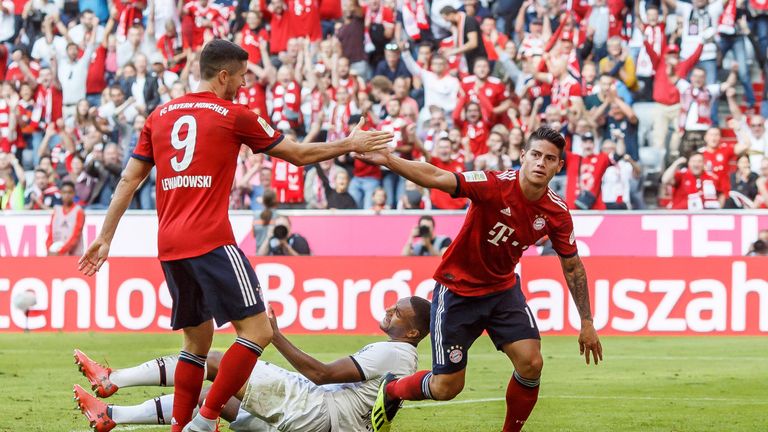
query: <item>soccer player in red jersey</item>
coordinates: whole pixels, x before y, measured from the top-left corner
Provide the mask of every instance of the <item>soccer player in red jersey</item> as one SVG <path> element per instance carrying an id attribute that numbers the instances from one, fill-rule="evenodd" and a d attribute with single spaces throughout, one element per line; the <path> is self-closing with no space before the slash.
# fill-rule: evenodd
<path id="1" fill-rule="evenodd" d="M 529 137 L 521 157 L 522 166 L 519 171 L 471 171 L 458 174 L 443 170 L 423 162 L 407 161 L 383 152 L 358 156 L 369 162 L 380 164 L 421 186 L 436 189 L 472 200 L 465 222 L 454 242 L 448 247 L 434 276 L 437 283 L 433 294 L 431 330 L 433 363 L 431 371 L 423 371 L 397 380 L 388 376 L 381 385 L 377 402 L 372 412 L 374 431 L 388 430 L 402 400 L 449 400 L 459 394 L 464 386 L 468 351 L 473 342 L 486 330 L 497 348 L 509 357 L 515 368 L 506 391 L 507 410 L 503 431 L 520 431 L 537 401 L 542 361 L 539 330 L 521 290 L 519 276 L 513 272 L 524 251 L 543 237 L 548 236 L 560 258 L 563 272 L 581 318 L 580 350 L 589 365 L 591 354 L 596 365 L 602 358 L 602 348 L 592 321 L 586 272 L 577 252 L 571 216 L 564 202 L 548 186 L 551 179 L 563 166 L 564 138 L 554 129 L 540 128 Z"/>
<path id="2" fill-rule="evenodd" d="M 295 139 L 283 135 L 246 107 L 231 102 L 244 81 L 249 53 L 226 40 L 213 40 L 205 46 L 200 57 L 202 81 L 198 90 L 158 107 L 147 119 L 138 143 L 117 187 L 100 234 L 80 260 L 79 269 L 88 276 L 93 275 L 107 259 L 111 242 L 120 219 L 130 203 L 135 192 L 154 166 L 157 170 L 158 243 L 159 257 L 173 301 L 172 328 L 184 330 L 184 345 L 175 374 L 176 382 L 172 430 L 178 432 L 214 431 L 222 407 L 245 383 L 262 350 L 271 340 L 272 332 L 255 272 L 236 243 L 228 218 L 228 200 L 241 144 L 297 165 L 311 164 L 352 152 L 360 153 L 386 148 L 393 135 L 383 132 L 353 130 L 349 137 L 335 142 L 298 144 Z M 237 339 L 222 358 L 220 371 L 197 416 L 190 420 L 202 387 L 205 360 L 212 342 L 214 328 L 213 318 L 219 326 L 230 321 L 237 332 Z"/>

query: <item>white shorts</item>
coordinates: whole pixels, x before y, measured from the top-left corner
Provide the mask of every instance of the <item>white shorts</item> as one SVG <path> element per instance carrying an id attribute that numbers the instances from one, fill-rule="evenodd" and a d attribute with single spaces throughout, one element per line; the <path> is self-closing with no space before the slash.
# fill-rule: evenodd
<path id="1" fill-rule="evenodd" d="M 279 431 L 328 432 L 331 428 L 331 421 L 328 407 L 325 400 L 325 391 L 298 373 L 291 372 L 264 361 L 258 361 L 249 378 L 245 394 L 236 421 L 229 425 L 231 430 L 239 432 L 268 432 Z"/>

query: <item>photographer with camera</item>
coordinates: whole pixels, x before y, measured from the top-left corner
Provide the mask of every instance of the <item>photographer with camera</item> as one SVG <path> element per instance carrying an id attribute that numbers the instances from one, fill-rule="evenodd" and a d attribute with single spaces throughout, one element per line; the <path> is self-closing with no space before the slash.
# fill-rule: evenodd
<path id="1" fill-rule="evenodd" d="M 257 252 L 258 256 L 305 256 L 310 255 L 310 248 L 306 239 L 298 233 L 291 233 L 291 224 L 288 216 L 277 216 L 274 220 L 274 225 L 269 228 L 266 235 Z"/>
<path id="2" fill-rule="evenodd" d="M 435 236 L 435 222 L 433 217 L 428 215 L 420 216 L 418 225 L 414 227 L 402 251 L 402 256 L 442 256 L 452 241 L 449 236 Z"/>

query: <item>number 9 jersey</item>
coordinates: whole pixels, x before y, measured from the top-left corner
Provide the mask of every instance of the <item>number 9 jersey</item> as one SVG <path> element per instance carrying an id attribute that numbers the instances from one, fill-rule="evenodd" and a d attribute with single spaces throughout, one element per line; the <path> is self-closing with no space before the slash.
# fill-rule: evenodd
<path id="1" fill-rule="evenodd" d="M 280 143 L 284 136 L 273 129 L 266 121 L 243 106 L 220 98 L 211 92 L 190 93 L 156 108 L 147 119 L 132 157 L 156 165 L 156 197 L 159 222 L 158 243 L 158 259 L 167 261 L 200 256 L 220 246 L 236 244 L 228 216 L 229 198 L 241 143 L 255 152 L 266 152 Z"/>

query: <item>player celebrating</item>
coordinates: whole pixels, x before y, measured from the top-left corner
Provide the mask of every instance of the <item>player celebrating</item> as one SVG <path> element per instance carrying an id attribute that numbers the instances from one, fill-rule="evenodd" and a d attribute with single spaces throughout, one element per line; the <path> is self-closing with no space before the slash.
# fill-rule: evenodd
<path id="1" fill-rule="evenodd" d="M 330 430 L 349 431 L 370 431 L 371 409 L 377 396 L 377 389 L 385 374 L 389 372 L 402 376 L 414 373 L 417 367 L 417 345 L 429 332 L 430 302 L 420 297 L 407 297 L 388 308 L 379 328 L 390 337 L 388 341 L 369 344 L 351 356 L 346 356 L 329 363 L 322 363 L 297 348 L 279 332 L 273 314 L 271 320 L 274 333 L 273 344 L 299 373 L 290 372 L 275 365 L 264 362 L 257 363 L 246 385 L 227 404 L 221 416 L 230 422 L 230 429 L 243 432 L 276 431 L 326 432 Z M 75 394 L 79 407 L 97 432 L 108 432 L 119 424 L 166 424 L 174 395 L 162 396 L 135 406 L 106 405 L 76 385 Z M 111 388 L 148 385 L 174 385 L 172 371 L 179 366 L 179 356 L 167 356 L 155 359 L 135 367 L 113 371 L 94 362 L 77 349 L 75 355 L 89 380 L 99 395 L 112 394 L 103 386 L 111 384 Z M 206 361 L 208 379 L 213 380 L 220 368 L 220 353 L 212 353 Z M 89 371 L 97 371 L 109 378 L 102 382 Z"/>
<path id="2" fill-rule="evenodd" d="M 437 282 L 432 299 L 431 333 L 433 361 L 432 371 L 420 371 L 410 376 L 396 380 L 390 375 L 383 381 L 372 413 L 373 431 L 386 431 L 403 400 L 450 400 L 460 393 L 464 385 L 468 351 L 473 342 L 486 330 L 497 348 L 509 357 L 515 368 L 506 391 L 507 410 L 503 431 L 520 431 L 536 403 L 543 360 L 540 351 L 540 335 L 532 314 L 526 303 L 514 268 L 525 250 L 547 235 L 560 257 L 563 272 L 581 318 L 580 350 L 589 365 L 591 353 L 595 363 L 602 359 L 602 348 L 592 323 L 586 274 L 575 244 L 572 220 L 566 205 L 548 186 L 551 179 L 563 166 L 564 139 L 556 130 L 541 127 L 532 134 L 524 147 L 519 171 L 475 171 L 456 174 L 423 162 L 407 161 L 384 152 L 357 156 L 366 161 L 382 165 L 421 186 L 440 190 L 472 201 L 464 224 L 455 241 L 450 245 L 434 275 Z"/>
<path id="3" fill-rule="evenodd" d="M 79 261 L 80 270 L 88 276 L 93 275 L 105 261 L 118 223 L 139 187 L 155 165 L 157 169 L 158 239 L 159 257 L 173 301 L 172 329 L 184 329 L 184 344 L 175 373 L 175 393 L 172 428 L 176 432 L 214 431 L 222 407 L 245 383 L 263 348 L 270 342 L 272 330 L 266 315 L 258 281 L 244 254 L 237 247 L 228 218 L 228 200 L 241 142 L 256 152 L 264 152 L 297 165 L 311 164 L 351 152 L 362 152 L 385 148 L 392 135 L 387 133 L 353 130 L 349 137 L 332 143 L 302 144 L 277 132 L 263 119 L 244 107 L 231 102 L 244 82 L 248 53 L 236 45 L 224 40 L 213 40 L 205 46 L 200 57 L 202 81 L 197 92 L 186 95 L 157 108 L 147 119 L 132 158 L 123 173 L 108 210 L 101 233 Z M 231 321 L 239 337 L 221 359 L 221 369 L 198 415 L 190 422 L 202 385 L 206 356 L 211 346 L 214 328 L 212 318 L 220 325 Z"/>

